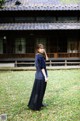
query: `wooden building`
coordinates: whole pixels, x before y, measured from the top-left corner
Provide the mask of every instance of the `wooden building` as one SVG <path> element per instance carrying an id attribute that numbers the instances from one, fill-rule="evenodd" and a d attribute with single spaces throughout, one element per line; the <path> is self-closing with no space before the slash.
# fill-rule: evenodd
<path id="1" fill-rule="evenodd" d="M 55 59 L 64 58 L 71 58 L 80 60 L 80 2 L 70 3 L 62 3 L 61 0 L 5 0 L 5 1 L 1 8 L 0 9 L 0 60 L 7 60 L 11 59 L 16 60 L 17 58 L 20 59 L 25 59 L 34 58 L 35 56 L 35 47 L 37 43 L 43 43 L 45 47 L 48 54 L 49 58 L 57 58 Z"/>

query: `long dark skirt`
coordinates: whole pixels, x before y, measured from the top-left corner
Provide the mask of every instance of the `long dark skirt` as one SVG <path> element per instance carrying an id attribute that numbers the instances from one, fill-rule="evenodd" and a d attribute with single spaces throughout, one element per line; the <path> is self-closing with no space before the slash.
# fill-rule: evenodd
<path id="1" fill-rule="evenodd" d="M 29 108 L 33 110 L 40 110 L 40 109 L 42 105 L 43 98 L 45 93 L 46 86 L 47 82 L 46 84 L 45 80 L 41 80 L 35 79 L 32 91 L 30 99 L 28 105 Z"/>

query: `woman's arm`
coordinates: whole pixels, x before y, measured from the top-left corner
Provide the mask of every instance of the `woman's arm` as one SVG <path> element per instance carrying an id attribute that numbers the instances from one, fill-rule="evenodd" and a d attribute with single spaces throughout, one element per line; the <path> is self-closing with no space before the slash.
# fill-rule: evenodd
<path id="1" fill-rule="evenodd" d="M 48 78 L 46 75 L 45 69 L 44 68 L 41 70 L 45 78 L 45 82 L 47 82 Z"/>

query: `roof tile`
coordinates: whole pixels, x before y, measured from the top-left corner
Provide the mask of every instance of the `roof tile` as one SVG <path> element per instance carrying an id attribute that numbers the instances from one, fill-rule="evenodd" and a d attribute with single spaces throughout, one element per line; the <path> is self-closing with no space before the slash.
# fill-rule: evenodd
<path id="1" fill-rule="evenodd" d="M 3 11 L 5 10 L 8 11 L 14 10 L 12 11 L 17 10 L 80 10 L 80 0 L 76 0 L 78 1 L 74 3 L 75 2 L 70 1 L 70 3 L 62 3 L 61 0 L 18 0 L 22 3 L 19 5 L 15 5 L 15 4 L 17 0 L 5 0 L 5 4 L 2 6 L 2 10 L 1 8 L 0 11 L 4 10 Z"/>
<path id="2" fill-rule="evenodd" d="M 11 23 L 7 24 L 9 23 L 4 23 L 0 24 L 0 30 L 67 30 L 65 29 L 70 30 L 79 29 L 80 31 L 80 22 L 78 23 L 74 22 L 76 23 Z"/>

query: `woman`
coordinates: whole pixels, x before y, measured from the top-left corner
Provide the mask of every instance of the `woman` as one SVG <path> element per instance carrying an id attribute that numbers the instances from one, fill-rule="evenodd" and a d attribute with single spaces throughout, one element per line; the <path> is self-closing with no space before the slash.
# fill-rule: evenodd
<path id="1" fill-rule="evenodd" d="M 42 44 L 38 44 L 36 48 L 36 50 L 35 62 L 36 70 L 35 79 L 31 95 L 28 105 L 29 108 L 33 110 L 40 110 L 42 106 L 43 108 L 44 105 L 42 103 L 45 91 L 48 78 L 46 67 L 46 65 L 45 60 L 48 59 L 46 52 L 43 45 Z"/>

